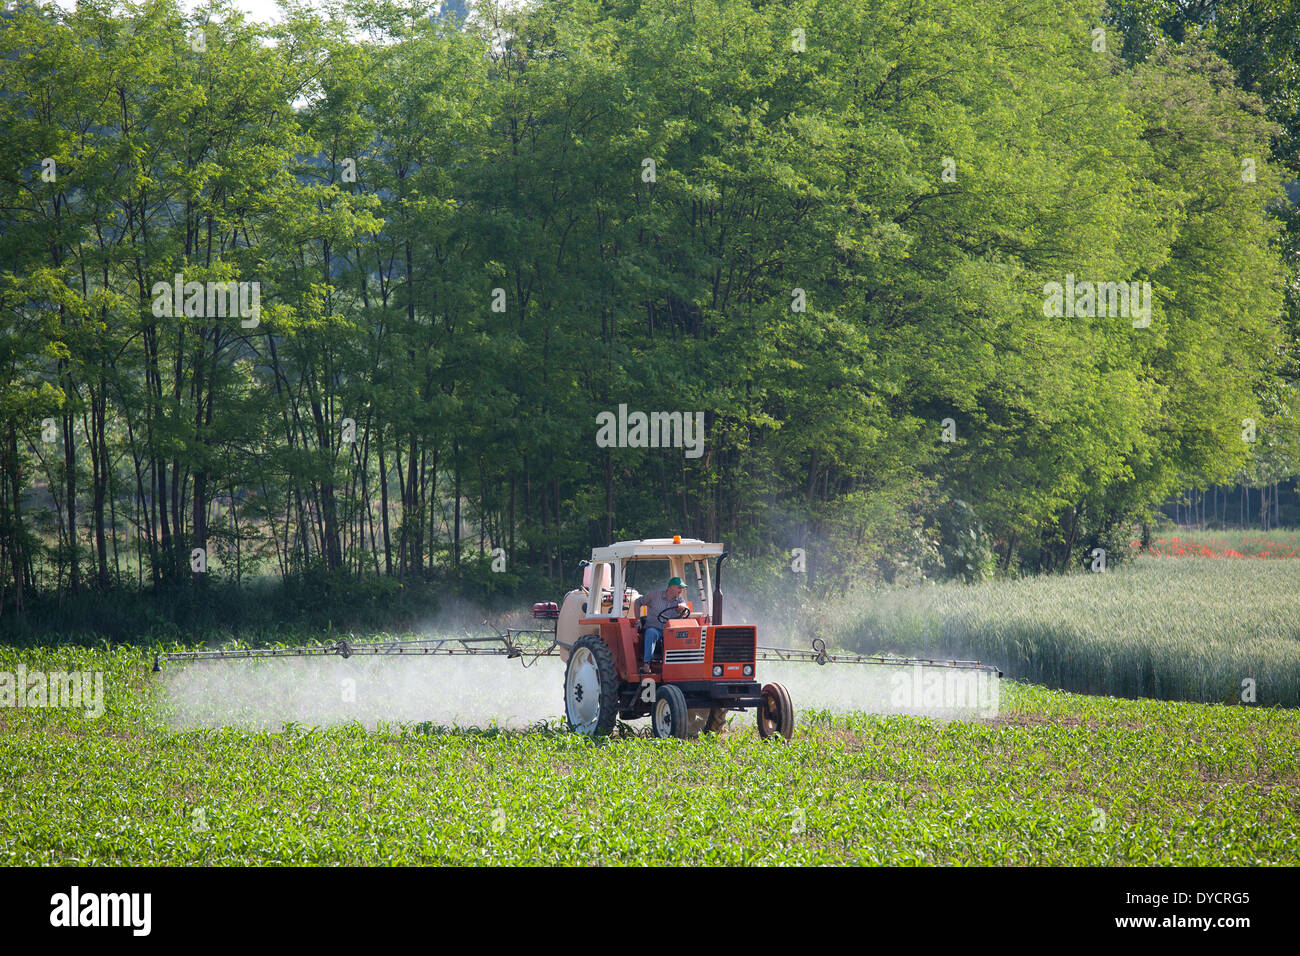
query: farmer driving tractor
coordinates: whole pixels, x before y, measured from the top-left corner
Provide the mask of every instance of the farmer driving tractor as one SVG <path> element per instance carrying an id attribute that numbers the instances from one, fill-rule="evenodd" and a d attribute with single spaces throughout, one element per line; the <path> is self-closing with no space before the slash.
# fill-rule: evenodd
<path id="1" fill-rule="evenodd" d="M 682 600 L 684 584 L 681 578 L 674 576 L 662 592 L 653 592 L 638 598 L 633 608 L 633 616 L 639 616 L 643 606 L 646 610 L 646 621 L 643 660 L 641 667 L 643 674 L 650 671 L 649 663 L 653 658 L 654 651 L 663 637 L 663 631 L 670 619 L 688 617 L 690 613 L 689 605 Z"/>

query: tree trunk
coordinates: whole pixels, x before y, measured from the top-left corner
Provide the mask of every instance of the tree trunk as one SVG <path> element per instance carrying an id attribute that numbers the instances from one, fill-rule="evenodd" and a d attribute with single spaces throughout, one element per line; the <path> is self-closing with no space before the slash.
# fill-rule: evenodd
<path id="1" fill-rule="evenodd" d="M 401 503 L 402 520 L 399 535 L 398 553 L 399 578 L 405 580 L 408 568 L 408 540 L 409 536 L 408 517 L 409 508 L 407 471 L 402 462 L 402 450 L 399 442 L 395 450 L 396 458 L 395 464 L 399 482 L 399 495 Z"/>
<path id="2" fill-rule="evenodd" d="M 328 467 L 327 476 L 321 486 L 321 518 L 324 556 L 327 570 L 332 572 L 342 567 L 342 559 L 334 485 L 335 453 L 333 446 L 333 423 L 326 421 L 319 399 L 313 396 L 310 405 L 322 458 Z"/>
<path id="3" fill-rule="evenodd" d="M 1008 542 L 1006 555 L 1002 563 L 1002 569 L 1004 572 L 1008 570 L 1011 562 L 1015 546 L 1017 542 L 1017 535 L 1012 535 Z"/>
<path id="4" fill-rule="evenodd" d="M 389 521 L 389 502 L 387 469 L 383 447 L 382 426 L 376 438 L 377 444 L 379 466 L 381 501 L 381 518 L 385 565 L 385 574 L 390 577 L 393 573 Z"/>
<path id="5" fill-rule="evenodd" d="M 1077 533 L 1078 521 L 1078 515 L 1083 505 L 1076 505 L 1071 510 L 1071 518 L 1070 525 L 1066 541 L 1064 554 L 1059 571 L 1063 574 L 1072 561 L 1072 555 Z"/>
<path id="6" fill-rule="evenodd" d="M 531 469 L 526 455 L 523 460 L 524 478 L 524 499 L 523 510 L 526 522 L 531 522 L 533 518 L 533 511 L 531 489 Z M 530 530 L 528 537 L 528 558 L 530 566 L 534 566 L 536 562 L 536 555 L 535 536 Z"/>
<path id="7" fill-rule="evenodd" d="M 606 448 L 603 455 L 603 473 L 605 488 L 605 503 L 604 544 L 609 544 L 613 542 L 614 507 L 613 470 L 611 450 Z"/>
<path id="8" fill-rule="evenodd" d="M 194 437 L 199 457 L 196 463 L 192 501 L 192 547 L 200 548 L 207 552 L 207 465 L 203 447 L 205 433 L 204 410 L 204 374 L 206 366 L 205 355 L 206 330 L 200 329 L 194 360 L 192 386 L 195 403 L 194 422 Z M 191 579 L 195 584 L 203 579 L 202 573 L 191 571 Z"/>
<path id="9" fill-rule="evenodd" d="M 24 614 L 24 547 L 21 512 L 22 475 L 14 421 L 10 418 L 7 437 L 5 460 L 5 474 L 9 481 L 10 491 L 9 497 L 8 546 L 15 592 L 16 613 L 20 616 Z"/>
<path id="10" fill-rule="evenodd" d="M 454 570 L 459 571 L 461 524 L 461 474 L 459 445 L 458 438 L 453 440 L 453 451 L 454 459 L 453 463 L 454 483 L 453 491 L 454 499 L 454 511 L 452 543 L 452 566 Z"/>
<path id="11" fill-rule="evenodd" d="M 513 570 L 516 553 L 515 546 L 515 515 L 516 493 L 516 476 L 512 474 L 510 480 L 510 485 L 508 511 L 508 543 L 509 567 Z"/>
<path id="12" fill-rule="evenodd" d="M 65 411 L 62 417 L 63 427 L 65 499 L 69 550 L 69 587 L 72 594 L 80 593 L 79 563 L 79 543 L 77 531 L 77 513 L 76 458 L 74 424 L 72 406 L 75 389 L 65 360 L 59 360 L 60 377 L 64 379 Z"/>
<path id="13" fill-rule="evenodd" d="M 97 560 L 96 587 L 101 592 L 107 590 L 109 585 L 107 546 L 104 515 L 107 492 L 109 464 L 105 438 L 106 396 L 106 369 L 101 361 L 98 383 L 90 387 L 90 422 L 87 437 L 92 460 L 92 519 Z"/>

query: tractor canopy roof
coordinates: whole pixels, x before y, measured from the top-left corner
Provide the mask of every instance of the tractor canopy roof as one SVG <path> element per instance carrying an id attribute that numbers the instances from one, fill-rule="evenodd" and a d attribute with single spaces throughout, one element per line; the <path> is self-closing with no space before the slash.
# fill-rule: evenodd
<path id="1" fill-rule="evenodd" d="M 705 542 L 699 539 L 684 538 L 660 538 L 618 542 L 606 547 L 593 549 L 591 561 L 595 563 L 644 559 L 659 559 L 669 557 L 684 557 L 690 559 L 714 557 L 722 554 L 725 550 L 722 544 Z"/>

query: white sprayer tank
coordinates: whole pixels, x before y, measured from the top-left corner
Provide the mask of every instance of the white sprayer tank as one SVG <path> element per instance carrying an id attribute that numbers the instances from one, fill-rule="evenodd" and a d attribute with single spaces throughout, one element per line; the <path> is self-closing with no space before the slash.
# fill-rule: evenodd
<path id="1" fill-rule="evenodd" d="M 580 626 L 579 621 L 588 615 L 586 608 L 590 593 L 599 593 L 603 600 L 613 601 L 610 588 L 610 566 L 606 564 L 588 564 L 584 569 L 583 587 L 571 590 L 564 596 L 556 625 L 556 638 L 560 659 L 567 664 L 570 648 L 583 634 L 598 633 L 598 629 L 595 625 Z M 638 592 L 631 590 L 625 596 L 626 607 L 629 611 L 639 596 Z M 594 587 L 592 580 L 593 568 L 598 572 L 598 579 Z"/>

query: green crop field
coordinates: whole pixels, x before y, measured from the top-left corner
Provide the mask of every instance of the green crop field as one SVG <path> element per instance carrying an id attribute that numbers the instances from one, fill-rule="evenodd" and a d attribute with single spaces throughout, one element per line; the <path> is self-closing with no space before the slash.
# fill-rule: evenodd
<path id="1" fill-rule="evenodd" d="M 1300 864 L 1300 714 L 1293 710 L 1084 697 L 1006 681 L 998 718 L 946 723 L 910 716 L 804 714 L 793 742 L 761 741 L 744 714 L 722 735 L 678 742 L 631 735 L 596 743 L 546 726 L 524 732 L 447 730 L 418 725 L 316 729 L 290 726 L 277 733 L 225 728 L 175 732 L 160 717 L 159 686 L 138 650 L 0 650 L 0 668 L 103 670 L 105 712 L 96 720 L 72 710 L 0 709 L 0 864 L 370 864 L 397 863 L 549 864 L 973 863 L 1000 864 Z"/>
<path id="2" fill-rule="evenodd" d="M 0 672 L 102 671 L 103 714 L 93 719 L 72 708 L 0 707 L 0 864 L 547 863 L 1287 864 L 1300 864 L 1300 710 L 1274 704 L 1295 701 L 1300 671 L 1296 561 L 1145 557 L 1107 573 L 915 588 L 852 597 L 825 615 L 825 628 L 841 647 L 978 655 L 1034 682 L 1004 680 L 997 715 L 950 722 L 898 714 L 811 710 L 813 675 L 866 686 L 869 673 L 810 666 L 809 677 L 786 676 L 802 709 L 794 741 L 761 741 L 748 714 L 734 716 L 726 733 L 687 741 L 656 741 L 635 726 L 597 743 L 560 730 L 555 719 L 524 730 L 446 728 L 423 721 L 313 726 L 264 720 L 292 708 L 270 662 L 191 665 L 154 676 L 145 647 L 90 648 L 73 646 L 0 648 Z M 465 692 L 479 713 L 501 711 L 533 688 L 530 706 L 560 710 L 557 671 L 486 659 L 488 681 Z M 395 661 L 379 680 L 403 680 L 418 712 L 429 695 L 413 661 Z M 1051 684 L 1142 698 L 1144 690 L 1191 701 L 1086 696 L 1049 688 Z M 1241 678 L 1257 682 L 1257 702 L 1242 705 Z M 798 639 L 774 624 L 767 640 L 788 644 Z M 203 710 L 177 724 L 176 706 Z M 247 726 L 245 710 L 263 715 L 261 726 Z"/>

